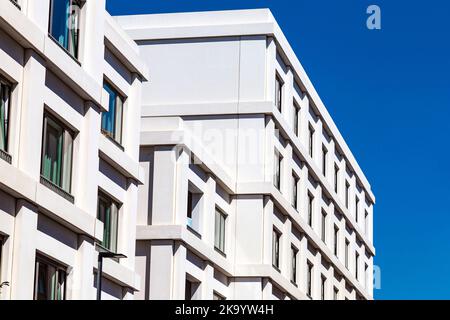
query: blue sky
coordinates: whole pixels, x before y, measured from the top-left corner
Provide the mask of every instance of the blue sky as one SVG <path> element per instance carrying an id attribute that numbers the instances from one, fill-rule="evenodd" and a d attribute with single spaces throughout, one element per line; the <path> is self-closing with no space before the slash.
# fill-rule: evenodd
<path id="1" fill-rule="evenodd" d="M 374 262 L 382 268 L 381 290 L 375 290 L 375 299 L 450 299 L 450 144 L 449 140 L 450 114 L 450 2 L 445 0 L 418 1 L 350 0 L 343 1 L 277 0 L 141 0 L 137 1 L 107 0 L 108 9 L 113 15 L 126 14 L 260 8 L 270 8 L 370 182 L 377 199 L 374 220 L 374 242 L 378 253 Z M 382 30 L 371 31 L 366 28 L 366 8 L 372 4 L 380 5 L 382 15 Z"/>

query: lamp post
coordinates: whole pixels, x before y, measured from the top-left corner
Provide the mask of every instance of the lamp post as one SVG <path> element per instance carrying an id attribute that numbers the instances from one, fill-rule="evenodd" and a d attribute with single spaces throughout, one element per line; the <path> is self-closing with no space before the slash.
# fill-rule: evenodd
<path id="1" fill-rule="evenodd" d="M 114 259 L 115 258 L 117 259 L 126 258 L 126 256 L 122 254 L 115 253 L 108 251 L 100 251 L 98 254 L 98 259 L 97 280 L 97 300 L 101 300 L 102 277 L 102 273 L 103 259 L 106 258 Z"/>

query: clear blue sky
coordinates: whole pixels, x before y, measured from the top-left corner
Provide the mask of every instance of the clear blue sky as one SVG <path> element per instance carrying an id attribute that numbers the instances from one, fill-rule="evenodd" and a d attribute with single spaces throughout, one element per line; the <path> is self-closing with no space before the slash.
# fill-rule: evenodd
<path id="1" fill-rule="evenodd" d="M 450 2 L 445 0 L 420 1 L 416 0 L 347 0 L 343 1 L 307 0 L 141 0 L 137 1 L 107 0 L 108 8 L 112 15 L 234 9 L 270 8 L 370 182 L 377 199 L 374 220 L 374 241 L 377 251 L 375 262 L 382 270 L 381 290 L 376 290 L 375 299 L 450 299 L 450 132 Z M 366 8 L 372 4 L 380 5 L 382 14 L 382 31 L 369 31 L 366 27 Z"/>

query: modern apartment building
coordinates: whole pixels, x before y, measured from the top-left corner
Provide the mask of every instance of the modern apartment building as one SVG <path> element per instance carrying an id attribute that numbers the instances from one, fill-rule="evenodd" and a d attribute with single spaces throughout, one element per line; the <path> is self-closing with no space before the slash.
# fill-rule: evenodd
<path id="1" fill-rule="evenodd" d="M 144 180 L 139 164 L 139 135 L 141 107 L 141 83 L 148 78 L 147 68 L 139 56 L 139 49 L 105 10 L 105 0 L 0 0 L 0 259 L 0 299 L 96 299 L 97 252 L 109 252 L 125 255 L 122 259 L 103 259 L 102 299 L 130 299 L 139 288 L 139 277 L 135 271 L 135 243 L 138 185 Z"/>
<path id="2" fill-rule="evenodd" d="M 141 55 L 151 71 L 151 81 L 143 84 L 142 103 L 140 163 L 146 173 L 143 184 L 138 187 L 139 199 L 137 219 L 136 270 L 140 276 L 142 290 L 135 294 L 136 299 L 373 299 L 373 207 L 375 200 L 371 187 L 269 9 L 241 11 L 147 15 L 116 17 L 119 23 L 139 46 Z"/>

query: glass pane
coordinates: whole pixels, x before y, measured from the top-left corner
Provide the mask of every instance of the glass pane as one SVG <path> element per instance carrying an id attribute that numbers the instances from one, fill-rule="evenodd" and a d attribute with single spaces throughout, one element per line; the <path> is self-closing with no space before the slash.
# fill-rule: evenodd
<path id="1" fill-rule="evenodd" d="M 8 129 L 8 121 L 9 107 L 10 91 L 10 87 L 4 83 L 0 83 L 0 149 L 7 152 Z"/>
<path id="2" fill-rule="evenodd" d="M 57 40 L 64 48 L 68 49 L 69 31 L 69 22 L 70 4 L 70 0 L 52 0 L 51 23 L 51 29 L 50 31 L 53 38 Z"/>
<path id="3" fill-rule="evenodd" d="M 121 97 L 117 96 L 116 101 L 116 106 L 115 125 L 115 129 L 116 127 L 115 134 L 115 140 L 120 143 L 122 143 L 122 132 L 123 104 Z"/>
<path id="4" fill-rule="evenodd" d="M 43 160 L 42 169 L 42 175 L 47 179 L 59 186 L 61 186 L 62 143 L 63 135 L 62 129 L 55 123 L 51 119 L 47 118 L 46 121 L 47 124 L 45 132 L 45 140 Z"/>
<path id="5" fill-rule="evenodd" d="M 216 209 L 215 216 L 215 244 L 216 248 L 220 249 L 220 214 Z"/>
<path id="6" fill-rule="evenodd" d="M 69 36 L 68 39 L 68 45 L 67 49 L 76 59 L 78 56 L 78 49 L 79 27 L 79 20 L 80 8 L 76 2 L 72 0 L 72 4 L 70 8 L 68 22 L 69 31 L 68 29 Z"/>
<path id="7" fill-rule="evenodd" d="M 63 153 L 62 158 L 63 156 L 63 160 L 62 183 L 62 187 L 65 191 L 70 193 L 71 191 L 71 181 L 72 165 L 73 139 L 71 134 L 67 131 L 65 131 L 64 134 Z"/>
<path id="8" fill-rule="evenodd" d="M 109 100 L 108 98 L 109 111 L 102 114 L 102 131 L 107 135 L 115 140 L 119 143 L 122 143 L 122 128 L 123 106 L 123 100 L 115 90 L 105 83 L 104 85 L 104 89 L 108 94 Z"/>
<path id="9" fill-rule="evenodd" d="M 110 245 L 109 249 L 113 252 L 117 252 L 118 228 L 118 214 L 119 210 L 116 204 L 113 203 L 111 207 L 111 217 L 110 238 Z"/>

